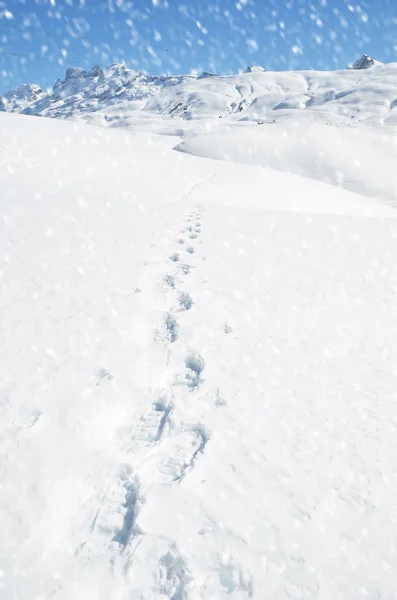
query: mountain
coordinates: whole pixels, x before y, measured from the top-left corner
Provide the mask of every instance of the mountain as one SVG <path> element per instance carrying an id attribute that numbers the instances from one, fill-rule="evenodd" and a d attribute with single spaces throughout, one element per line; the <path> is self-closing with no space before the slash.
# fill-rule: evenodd
<path id="1" fill-rule="evenodd" d="M 4 95 L 5 101 L 0 109 L 31 115 L 60 118 L 68 118 L 95 111 L 105 106 L 109 106 L 126 101 L 143 101 L 165 89 L 172 87 L 183 81 L 192 78 L 188 76 L 149 76 L 140 71 L 131 70 L 120 64 L 114 64 L 102 70 L 99 66 L 94 66 L 89 72 L 77 67 L 68 68 L 64 80 L 57 80 L 51 91 L 46 94 L 35 85 L 21 86 Z M 19 96 L 25 91 L 22 101 L 10 103 L 9 97 Z"/>
<path id="2" fill-rule="evenodd" d="M 37 84 L 21 84 L 9 91 L 0 98 L 0 111 L 13 112 L 22 112 L 27 107 L 44 97 L 46 94 Z"/>
<path id="3" fill-rule="evenodd" d="M 397 200 L 394 162 L 397 158 L 394 146 L 373 139 L 374 134 L 369 128 L 388 133 L 397 131 L 397 64 L 379 64 L 374 61 L 374 67 L 327 71 L 269 72 L 258 66 L 248 67 L 245 72 L 225 77 L 206 72 L 198 76 L 150 76 L 117 63 L 102 70 L 98 65 L 88 71 L 78 68 L 67 68 L 64 80 L 58 80 L 48 94 L 35 85 L 21 86 L 6 95 L 5 110 L 30 115 L 73 119 L 108 128 L 123 128 L 178 137 L 177 150 L 209 158 L 234 161 L 266 166 L 309 177 L 394 204 Z M 340 126 L 348 128 L 342 137 L 346 142 L 336 154 L 334 149 L 341 137 Z M 371 148 L 375 142 L 380 159 L 373 167 Z M 351 150 L 363 156 L 360 164 L 350 158 Z M 356 64 L 369 64 L 373 59 L 365 55 Z M 251 125 L 261 126 L 253 138 Z M 379 176 L 367 178 L 371 171 Z"/>
<path id="4" fill-rule="evenodd" d="M 253 122 L 257 123 L 274 122 L 280 123 L 291 118 L 327 124 L 338 123 L 353 124 L 362 123 L 378 125 L 384 122 L 396 126 L 397 72 L 397 64 L 386 64 L 360 71 L 360 79 L 356 69 L 323 72 L 319 71 L 273 72 L 265 71 L 261 68 L 249 68 L 243 73 L 224 77 L 216 76 L 204 79 L 188 78 L 173 88 L 164 89 L 159 93 L 148 98 L 142 111 L 178 118 L 185 121 L 210 118 Z"/>
<path id="5" fill-rule="evenodd" d="M 359 70 L 363 69 L 367 69 L 375 66 L 379 66 L 383 63 L 377 61 L 368 55 L 367 54 L 363 54 L 360 58 L 355 61 L 352 67 L 352 69 Z"/>
<path id="6" fill-rule="evenodd" d="M 98 65 L 87 71 L 77 67 L 67 69 L 64 80 L 57 80 L 51 91 L 45 92 L 33 84 L 19 86 L 5 95 L 0 105 L 0 110 L 32 115 L 61 118 L 85 118 L 91 121 L 94 113 L 101 113 L 102 124 L 120 126 L 120 121 L 132 112 L 142 111 L 186 120 L 209 118 L 235 118 L 256 121 L 270 121 L 283 119 L 287 110 L 307 111 L 311 119 L 319 119 L 322 111 L 325 122 L 337 118 L 347 121 L 360 119 L 363 106 L 367 107 L 366 116 L 388 118 L 383 106 L 376 99 L 377 95 L 390 99 L 389 110 L 397 95 L 395 79 L 397 71 L 393 65 L 383 65 L 366 54 L 354 63 L 352 69 L 330 72 L 303 71 L 293 72 L 269 72 L 260 66 L 250 66 L 242 73 L 230 76 L 219 76 L 205 71 L 199 76 L 186 75 L 172 76 L 164 75 L 154 76 L 135 70 L 131 70 L 121 64 L 114 64 L 102 70 Z M 356 70 L 366 71 L 365 78 L 357 85 Z"/>

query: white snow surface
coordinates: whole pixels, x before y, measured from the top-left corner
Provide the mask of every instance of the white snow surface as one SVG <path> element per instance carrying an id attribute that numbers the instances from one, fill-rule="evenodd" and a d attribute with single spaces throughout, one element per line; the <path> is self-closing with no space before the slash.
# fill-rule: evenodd
<path id="1" fill-rule="evenodd" d="M 230 121 L 250 120 L 256 122 L 264 120 L 278 120 L 306 112 L 306 118 L 314 122 L 334 123 L 345 122 L 351 124 L 361 123 L 379 125 L 394 125 L 397 94 L 396 76 L 397 72 L 397 62 L 363 70 L 347 70 L 324 72 L 311 71 L 281 72 L 269 72 L 253 68 L 244 73 L 225 77 L 213 77 L 201 79 L 190 78 L 179 85 L 153 96 L 148 100 L 145 110 L 154 113 L 159 113 L 187 119 L 220 118 Z"/>
<path id="2" fill-rule="evenodd" d="M 228 127 L 216 131 L 187 134 L 177 148 L 182 151 L 209 158 L 259 165 L 304 176 L 347 189 L 369 197 L 381 199 L 385 202 L 397 207 L 397 136 L 385 131 L 381 132 L 361 127 L 349 127 L 344 124 L 332 126 L 290 118 L 285 123 L 265 124 L 255 129 L 251 127 Z"/>
<path id="3" fill-rule="evenodd" d="M 396 64 L 363 70 L 324 74 L 273 74 L 256 70 L 230 78 L 208 77 L 186 80 L 144 104 L 121 102 L 90 113 L 70 110 L 71 122 L 0 112 L 0 361 L 0 595 L 8 599 L 111 600 L 253 600 L 394 598 L 397 587 L 396 561 L 397 473 L 396 431 L 397 229 L 394 126 L 392 120 Z M 315 98 L 327 101 L 274 111 L 256 91 L 267 81 L 267 93 L 318 84 Z M 358 112 L 353 126 L 341 106 L 343 82 L 350 84 Z M 165 105 L 185 97 L 201 117 L 172 116 Z M 244 108 L 219 119 L 219 110 L 234 103 L 240 91 Z M 263 106 L 267 121 L 258 127 L 252 103 Z M 87 75 L 75 70 L 68 73 L 67 84 Z M 334 100 L 323 89 L 333 86 Z"/>
<path id="4" fill-rule="evenodd" d="M 73 112 L 73 117 L 96 125 L 176 136 L 183 140 L 177 149 L 203 157 L 263 166 L 319 180 L 397 206 L 397 173 L 395 168 L 397 155 L 397 64 L 378 64 L 371 69 L 328 72 L 303 71 L 299 72 L 266 72 L 258 67 L 251 67 L 247 72 L 227 77 L 183 78 L 179 84 L 159 89 L 146 100 L 139 102 L 116 102 L 90 113 Z"/>

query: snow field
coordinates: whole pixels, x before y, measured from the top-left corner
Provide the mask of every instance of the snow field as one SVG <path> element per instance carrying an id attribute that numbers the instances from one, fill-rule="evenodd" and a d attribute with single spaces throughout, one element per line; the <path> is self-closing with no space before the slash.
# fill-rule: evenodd
<path id="1" fill-rule="evenodd" d="M 229 130 L 186 137 L 182 152 L 172 151 L 179 139 L 1 113 L 1 270 L 0 505 L 0 585 L 8 597 L 89 600 L 193 600 L 392 597 L 396 587 L 394 522 L 396 518 L 395 388 L 396 274 L 397 227 L 392 199 L 394 180 L 387 163 L 393 151 L 392 136 L 338 128 L 346 143 L 336 149 L 338 137 L 315 125 L 306 132 L 311 142 L 304 153 L 291 133 L 288 144 L 266 126 L 237 124 Z M 362 182 L 344 157 L 367 151 L 366 143 L 382 152 L 386 166 L 364 169 Z M 347 187 L 363 195 L 328 184 L 337 159 Z M 278 171 L 260 167 L 271 162 L 270 145 L 279 143 Z M 313 163 L 315 144 L 321 145 L 328 167 Z M 226 150 L 234 161 L 255 162 L 257 166 L 224 162 Z M 251 159 L 244 160 L 244 147 L 253 147 Z M 155 129 L 160 117 L 148 124 Z"/>

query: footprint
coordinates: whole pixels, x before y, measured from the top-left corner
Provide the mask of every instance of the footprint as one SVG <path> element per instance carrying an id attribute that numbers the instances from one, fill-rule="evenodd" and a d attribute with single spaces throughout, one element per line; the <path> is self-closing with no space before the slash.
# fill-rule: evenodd
<path id="1" fill-rule="evenodd" d="M 101 384 L 105 381 L 109 381 L 113 379 L 112 375 L 107 369 L 103 368 L 99 368 L 95 374 L 96 380 L 97 378 L 96 385 L 100 385 Z"/>
<path id="2" fill-rule="evenodd" d="M 168 598 L 178 600 L 183 600 L 188 597 L 186 587 L 190 579 L 184 562 L 177 550 L 176 543 L 168 551 L 168 552 L 161 557 L 159 561 L 160 588 L 162 593 Z"/>
<path id="3" fill-rule="evenodd" d="M 130 436 L 134 446 L 146 446 L 161 440 L 165 431 L 166 425 L 169 423 L 171 414 L 173 410 L 173 404 L 169 402 L 163 396 L 160 399 L 154 402 L 144 410 L 133 425 Z"/>
<path id="4" fill-rule="evenodd" d="M 132 476 L 132 470 L 129 464 L 123 468 L 120 478 L 123 482 L 125 493 L 124 501 L 121 507 L 121 510 L 123 514 L 123 521 L 121 527 L 114 534 L 112 541 L 117 542 L 124 550 L 132 538 L 141 533 L 136 522 L 141 503 L 140 491 L 140 487 L 138 479 Z"/>
<path id="5" fill-rule="evenodd" d="M 184 275 L 187 275 L 192 271 L 193 267 L 191 265 L 185 264 L 181 264 L 180 267 L 180 269 Z"/>
<path id="6" fill-rule="evenodd" d="M 223 398 L 220 392 L 219 387 L 216 391 L 215 396 L 215 405 L 219 407 L 220 406 L 226 406 L 227 404 L 226 400 Z"/>
<path id="7" fill-rule="evenodd" d="M 225 334 L 228 334 L 233 332 L 233 330 L 231 326 L 226 322 L 224 324 L 224 330 Z"/>
<path id="8" fill-rule="evenodd" d="M 182 245 L 186 242 L 185 241 L 183 238 L 180 238 L 178 241 L 179 244 Z"/>
<path id="9" fill-rule="evenodd" d="M 192 247 L 187 247 L 186 250 L 188 253 L 193 254 L 194 252 L 194 248 Z"/>
<path id="10" fill-rule="evenodd" d="M 136 521 L 140 506 L 142 501 L 140 491 L 139 481 L 133 472 L 131 465 L 127 464 L 122 467 L 120 474 L 107 486 L 103 495 L 99 498 L 100 504 L 91 524 L 91 532 L 107 538 L 108 542 L 116 542 L 124 549 L 132 538 L 140 533 Z M 89 550 L 90 542 L 89 540 L 86 550 Z"/>
<path id="11" fill-rule="evenodd" d="M 169 274 L 165 276 L 163 282 L 169 287 L 173 289 L 175 288 L 175 279 L 171 274 L 170 276 Z"/>
<path id="12" fill-rule="evenodd" d="M 154 441 L 158 442 L 161 441 L 164 435 L 165 431 L 167 425 L 170 425 L 171 420 L 170 418 L 174 408 L 174 404 L 172 402 L 167 404 L 164 400 L 160 400 L 154 404 L 155 410 L 161 414 L 161 418 L 158 424 L 158 426 Z"/>
<path id="13" fill-rule="evenodd" d="M 193 302 L 191 296 L 187 293 L 185 292 L 181 292 L 179 296 L 179 302 L 180 310 L 184 311 L 188 311 L 192 308 Z"/>
<path id="14" fill-rule="evenodd" d="M 177 322 L 174 316 L 170 313 L 168 313 L 165 318 L 165 324 L 166 336 L 168 340 L 170 343 L 174 343 L 178 338 L 179 327 Z"/>
<path id="15" fill-rule="evenodd" d="M 218 574 L 220 585 L 225 589 L 227 594 L 232 594 L 235 592 L 246 592 L 249 598 L 253 598 L 253 585 L 252 578 L 249 572 L 245 569 L 231 561 L 225 562 L 222 561 L 218 568 Z"/>
<path id="16" fill-rule="evenodd" d="M 131 551 L 130 559 L 133 555 L 133 560 L 123 561 L 122 566 L 122 574 L 127 577 L 131 588 L 128 598 L 133 599 L 158 599 L 187 600 L 189 593 L 189 584 L 192 580 L 187 564 L 180 555 L 175 541 L 160 535 L 145 534 L 140 537 L 139 541 Z"/>
<path id="17" fill-rule="evenodd" d="M 174 253 L 169 257 L 171 261 L 176 262 L 178 262 L 180 259 L 180 257 L 178 253 Z"/>
<path id="18" fill-rule="evenodd" d="M 196 239 L 198 236 L 198 234 L 196 233 L 191 233 L 189 236 L 190 239 Z"/>
<path id="19" fill-rule="evenodd" d="M 180 433 L 169 439 L 165 448 L 165 453 L 161 461 L 159 469 L 162 476 L 163 483 L 170 483 L 180 481 L 194 468 L 197 457 L 203 453 L 210 436 L 202 427 L 198 425 L 191 430 Z"/>
<path id="20" fill-rule="evenodd" d="M 186 357 L 185 362 L 185 366 L 186 370 L 184 378 L 184 382 L 192 391 L 197 390 L 201 382 L 201 374 L 205 366 L 204 359 L 198 354 L 191 354 Z"/>

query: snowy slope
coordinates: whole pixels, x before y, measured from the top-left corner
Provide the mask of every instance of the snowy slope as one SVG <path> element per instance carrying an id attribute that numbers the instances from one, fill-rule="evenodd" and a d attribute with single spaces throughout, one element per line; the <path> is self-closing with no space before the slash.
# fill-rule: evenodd
<path id="1" fill-rule="evenodd" d="M 2 137 L 0 158 L 1 356 L 0 418 L 0 585 L 6 598 L 80 600 L 263 600 L 359 598 L 393 598 L 397 584 L 394 521 L 396 517 L 396 348 L 397 313 L 395 307 L 397 236 L 396 211 L 380 202 L 313 180 L 260 167 L 200 158 L 172 150 L 175 138 L 0 113 Z"/>
<path id="2" fill-rule="evenodd" d="M 184 138 L 178 149 L 205 157 L 264 166 L 317 179 L 397 206 L 396 150 L 397 102 L 397 63 L 384 65 L 364 54 L 350 69 L 331 72 L 267 72 L 260 66 L 247 67 L 246 72 L 228 77 L 220 77 L 206 72 L 202 76 L 156 77 L 129 70 L 123 65 L 113 65 L 103 70 L 96 66 L 87 72 L 77 68 L 68 69 L 64 81 L 57 81 L 52 91 L 47 94 L 30 86 L 9 93 L 5 109 L 30 114 L 79 120 L 104 127 L 129 129 Z M 33 89 L 38 99 L 29 103 Z"/>
<path id="3" fill-rule="evenodd" d="M 379 131 L 363 127 L 350 127 L 345 125 L 331 126 L 296 118 L 280 123 L 264 124 L 260 127 L 230 127 L 208 132 L 185 133 L 184 140 L 177 146 L 179 150 L 204 157 L 256 165 L 260 165 L 314 179 L 350 190 L 371 198 L 376 198 L 397 207 L 397 136 L 388 132 L 386 128 Z"/>
<path id="4" fill-rule="evenodd" d="M 120 70 L 131 84 L 128 93 L 115 75 L 121 67 L 106 70 L 108 83 L 115 82 L 112 88 L 123 90 L 107 99 L 107 95 L 91 98 L 98 80 L 91 85 L 89 76 L 77 70 L 68 74 L 66 81 L 55 86 L 64 90 L 64 99 L 58 104 L 48 97 L 35 105 L 33 112 L 40 108 L 38 114 L 68 116 L 102 127 L 129 129 L 135 132 L 149 132 L 184 139 L 178 149 L 204 157 L 265 166 L 319 180 L 397 206 L 396 154 L 397 94 L 397 64 L 380 65 L 376 60 L 371 68 L 326 72 L 267 72 L 261 67 L 251 67 L 244 73 L 229 77 L 219 77 L 212 74 L 171 80 L 139 79 L 130 71 Z M 69 95 L 76 85 L 76 94 Z M 127 98 L 141 98 L 135 101 Z"/>
<path id="5" fill-rule="evenodd" d="M 227 77 L 214 77 L 206 79 L 194 79 L 186 81 L 181 85 L 150 98 L 144 110 L 151 112 L 182 117 L 183 119 L 224 118 L 232 121 L 241 119 L 255 121 L 261 120 L 278 121 L 286 117 L 291 118 L 302 112 L 307 113 L 307 117 L 314 121 L 338 123 L 347 122 L 374 124 L 394 123 L 397 104 L 397 64 L 379 66 L 362 71 L 350 70 L 327 72 L 306 71 L 288 72 L 268 72 L 257 70 Z"/>

